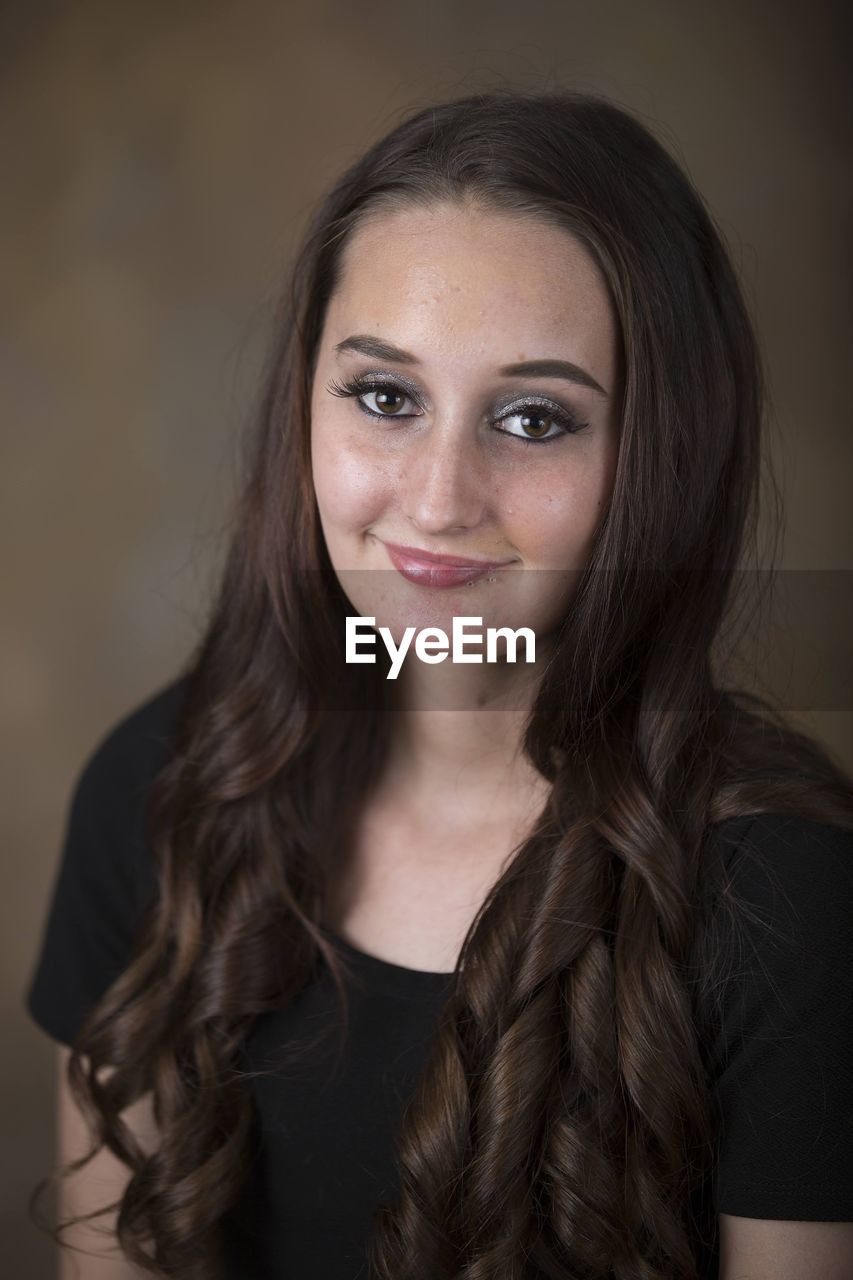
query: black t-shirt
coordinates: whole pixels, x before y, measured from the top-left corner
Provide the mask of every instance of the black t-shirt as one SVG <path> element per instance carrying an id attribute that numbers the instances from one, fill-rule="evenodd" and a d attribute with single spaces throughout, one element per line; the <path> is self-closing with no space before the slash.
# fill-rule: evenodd
<path id="1" fill-rule="evenodd" d="M 718 1014 L 702 1042 L 720 1116 L 716 1172 L 696 1201 L 712 1227 L 719 1212 L 770 1219 L 853 1220 L 853 835 L 834 826 L 773 814 L 723 822 L 715 834 L 737 898 L 747 906 L 737 935 L 727 934 L 723 915 L 714 917 L 725 953 Z M 391 1151 L 392 1126 L 421 1069 L 450 975 L 408 969 L 365 954 L 329 932 L 359 979 L 349 990 L 351 1022 L 342 1059 L 337 1035 L 330 1035 L 312 1052 L 251 1081 L 254 1121 L 252 1171 L 241 1201 L 225 1217 L 229 1280 L 261 1280 L 286 1274 L 291 1280 L 363 1280 L 372 1206 L 396 1190 Z M 79 774 L 72 798 L 59 870 L 26 1002 L 30 1017 L 56 1040 L 69 1046 L 84 1016 L 127 964 L 138 918 L 156 886 L 143 828 L 143 802 L 149 782 L 167 759 L 169 734 L 186 684 L 179 679 L 133 710 L 104 736 Z M 312 1038 L 338 1014 L 334 987 L 324 965 L 317 978 L 290 1007 L 258 1018 L 242 1047 L 250 1069 L 281 1061 L 280 1050 Z M 717 1243 L 700 1260 L 702 1277 L 717 1276 Z"/>

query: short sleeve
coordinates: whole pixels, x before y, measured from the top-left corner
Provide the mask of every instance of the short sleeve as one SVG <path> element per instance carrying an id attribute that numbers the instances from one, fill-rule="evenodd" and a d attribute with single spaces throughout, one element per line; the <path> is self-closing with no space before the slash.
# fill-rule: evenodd
<path id="1" fill-rule="evenodd" d="M 853 1221 L 853 832 L 811 820 L 777 814 L 757 815 L 728 861 L 738 923 L 729 934 L 726 973 L 721 987 L 720 1016 L 711 1062 L 718 1113 L 719 1134 L 713 1193 L 716 1211 L 755 1218 L 839 1221 Z"/>
<path id="2" fill-rule="evenodd" d="M 129 963 L 145 906 L 156 891 L 156 878 L 145 835 L 144 800 L 153 778 L 168 758 L 169 737 L 184 686 L 183 680 L 174 682 L 112 726 L 89 755 L 76 777 L 66 814 L 61 851 L 36 958 L 25 999 L 27 1014 L 54 1039 L 70 1047 L 86 1015 Z"/>

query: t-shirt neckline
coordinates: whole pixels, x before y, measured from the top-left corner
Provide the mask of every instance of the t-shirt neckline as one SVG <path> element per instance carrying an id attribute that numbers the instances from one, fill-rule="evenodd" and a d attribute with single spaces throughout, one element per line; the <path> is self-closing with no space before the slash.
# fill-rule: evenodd
<path id="1" fill-rule="evenodd" d="M 358 948 L 337 933 L 326 926 L 321 926 L 325 935 L 351 962 L 354 969 L 363 973 L 368 979 L 377 980 L 404 989 L 422 988 L 431 989 L 444 987 L 453 975 L 452 973 L 414 969 L 372 955 Z"/>

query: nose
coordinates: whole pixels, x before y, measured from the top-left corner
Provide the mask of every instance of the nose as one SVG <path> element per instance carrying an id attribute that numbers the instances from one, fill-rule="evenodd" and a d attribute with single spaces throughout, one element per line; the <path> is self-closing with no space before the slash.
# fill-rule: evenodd
<path id="1" fill-rule="evenodd" d="M 472 435 L 460 429 L 459 423 L 443 422 L 414 437 L 403 454 L 399 481 L 401 508 L 413 526 L 425 533 L 434 534 L 476 527 L 482 520 L 486 508 L 488 491 L 484 460 Z"/>

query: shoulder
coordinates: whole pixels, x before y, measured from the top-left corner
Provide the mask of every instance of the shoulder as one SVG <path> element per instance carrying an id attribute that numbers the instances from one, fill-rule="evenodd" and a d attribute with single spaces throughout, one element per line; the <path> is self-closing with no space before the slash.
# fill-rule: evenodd
<path id="1" fill-rule="evenodd" d="M 853 908 L 853 829 L 802 816 L 768 811 L 720 825 L 718 833 L 726 875 L 726 885 L 739 902 L 785 923 L 790 929 L 820 925 L 824 929 L 851 925 L 850 913 Z"/>
<path id="2" fill-rule="evenodd" d="M 773 812 L 734 818 L 713 829 L 703 890 L 703 928 L 696 932 L 694 956 L 698 998 L 697 1017 L 705 1035 L 715 1042 L 714 1059 L 718 1063 L 729 1054 L 745 1026 L 755 1027 L 767 1020 L 789 1019 L 794 1009 L 805 1027 L 820 1012 L 840 1027 L 845 1000 L 853 1012 L 853 830 L 799 816 Z"/>
<path id="3" fill-rule="evenodd" d="M 85 804 L 124 804 L 130 798 L 140 796 L 169 758 L 171 738 L 188 684 L 188 678 L 182 675 L 138 703 L 107 727 L 95 741 L 79 770 L 75 789 L 78 800 Z"/>
<path id="4" fill-rule="evenodd" d="M 27 997 L 28 1012 L 40 1026 L 66 1045 L 71 1045 L 86 1013 L 129 961 L 144 907 L 156 890 L 156 873 L 147 842 L 144 800 L 151 782 L 169 757 L 169 742 L 188 682 L 183 677 L 163 687 L 123 715 L 102 733 L 82 765 L 73 789 L 60 860 L 36 964 Z"/>
<path id="5" fill-rule="evenodd" d="M 89 879 L 102 878 L 105 886 L 120 878 L 128 879 L 137 894 L 145 896 L 152 890 L 152 869 L 148 855 L 144 805 L 153 780 L 170 759 L 170 744 L 189 681 L 182 675 L 134 706 L 102 732 L 81 764 L 73 787 L 67 824 L 65 860 L 68 876 L 78 867 L 81 875 L 88 869 Z"/>
<path id="6" fill-rule="evenodd" d="M 728 840 L 721 897 L 727 908 L 715 913 L 712 996 L 714 1013 L 709 1028 L 707 1065 L 718 1110 L 718 1163 L 715 1174 L 715 1204 L 720 1213 L 763 1219 L 847 1221 L 853 1192 L 853 1126 L 849 1126 L 853 1093 L 853 832 L 830 823 L 779 813 L 765 813 L 740 822 L 736 837 Z"/>
<path id="7" fill-rule="evenodd" d="M 713 976 L 707 994 L 716 1002 L 717 1026 L 725 1032 L 717 1047 L 726 1056 L 746 1029 L 789 1027 L 793 1041 L 809 1029 L 816 1043 L 853 1034 L 853 831 L 832 824 L 782 813 L 765 813 L 738 821 L 736 837 L 730 829 L 721 866 L 724 870 L 710 916 L 705 957 Z"/>
<path id="8" fill-rule="evenodd" d="M 848 856 L 853 848 L 853 829 L 805 816 L 772 811 L 751 815 L 738 821 L 744 823 L 737 844 L 739 850 L 770 852 L 777 859 L 794 856 L 803 852 L 811 853 L 818 857 L 823 853 L 830 857 Z"/>

